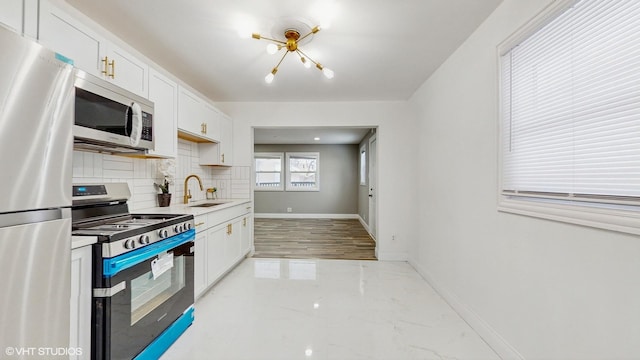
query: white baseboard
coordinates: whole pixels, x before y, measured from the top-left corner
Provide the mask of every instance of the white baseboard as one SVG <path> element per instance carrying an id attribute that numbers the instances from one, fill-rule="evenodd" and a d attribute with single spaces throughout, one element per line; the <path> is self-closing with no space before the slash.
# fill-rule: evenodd
<path id="1" fill-rule="evenodd" d="M 472 309 L 465 304 L 453 293 L 436 281 L 427 270 L 420 266 L 413 259 L 409 259 L 409 263 L 444 299 L 461 317 L 496 353 L 501 359 L 525 360 L 525 358 L 481 317 Z"/>
<path id="2" fill-rule="evenodd" d="M 360 215 L 356 214 L 324 214 L 302 213 L 254 213 L 254 218 L 259 218 L 288 219 L 358 219 Z"/>
<path id="3" fill-rule="evenodd" d="M 405 262 L 408 261 L 407 253 L 405 252 L 396 252 L 378 251 L 377 256 L 378 260 L 383 261 L 401 261 Z"/>
<path id="4" fill-rule="evenodd" d="M 368 225 L 360 215 L 358 213 L 358 218 L 361 224 L 369 234 L 376 244 L 377 244 L 377 241 L 374 235 L 372 234 Z"/>

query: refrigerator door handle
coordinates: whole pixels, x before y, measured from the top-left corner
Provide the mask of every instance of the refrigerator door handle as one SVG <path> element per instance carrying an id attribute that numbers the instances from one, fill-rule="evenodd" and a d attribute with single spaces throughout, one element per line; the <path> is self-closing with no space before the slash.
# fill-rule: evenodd
<path id="1" fill-rule="evenodd" d="M 70 218 L 70 209 L 64 209 L 59 208 L 55 209 L 50 209 L 11 213 L 0 214 L 0 228 L 22 225 L 31 224 L 48 221 L 64 219 Z"/>

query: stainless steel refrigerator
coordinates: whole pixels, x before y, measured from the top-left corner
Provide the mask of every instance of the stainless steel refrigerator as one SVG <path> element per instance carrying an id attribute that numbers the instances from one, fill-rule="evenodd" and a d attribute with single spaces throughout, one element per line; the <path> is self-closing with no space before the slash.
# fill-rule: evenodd
<path id="1" fill-rule="evenodd" d="M 25 358 L 65 358 L 52 355 L 69 347 L 71 226 L 70 214 L 73 138 L 72 134 L 74 94 L 74 71 L 72 66 L 59 60 L 55 53 L 0 26 L 0 129 L 0 358 L 16 359 Z"/>

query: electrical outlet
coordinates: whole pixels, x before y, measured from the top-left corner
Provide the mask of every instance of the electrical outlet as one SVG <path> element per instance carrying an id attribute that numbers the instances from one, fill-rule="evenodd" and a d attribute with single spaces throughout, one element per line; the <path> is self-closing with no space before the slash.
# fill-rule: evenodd
<path id="1" fill-rule="evenodd" d="M 287 210 L 288 213 L 291 213 L 292 212 L 292 208 L 290 207 L 288 207 Z"/>

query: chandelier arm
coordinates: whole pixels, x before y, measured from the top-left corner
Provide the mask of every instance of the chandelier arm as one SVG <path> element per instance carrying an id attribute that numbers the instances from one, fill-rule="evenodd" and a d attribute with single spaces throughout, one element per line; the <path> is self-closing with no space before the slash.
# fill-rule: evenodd
<path id="1" fill-rule="evenodd" d="M 320 27 L 318 26 L 316 26 L 308 33 L 297 40 L 298 43 L 307 37 L 320 31 Z"/>
<path id="2" fill-rule="evenodd" d="M 280 64 L 283 62 L 284 58 L 288 55 L 289 51 L 285 51 L 284 55 L 282 57 L 278 63 L 275 67 L 276 69 L 279 68 Z"/>
<path id="3" fill-rule="evenodd" d="M 269 38 L 263 36 L 259 36 L 261 37 L 256 40 L 261 40 L 261 39 L 270 41 L 276 43 L 286 45 L 287 43 L 283 41 L 275 39 Z"/>
<path id="4" fill-rule="evenodd" d="M 313 64 L 317 65 L 318 63 L 301 50 L 299 49 L 296 50 L 300 56 L 301 53 L 306 59 L 310 60 Z"/>

